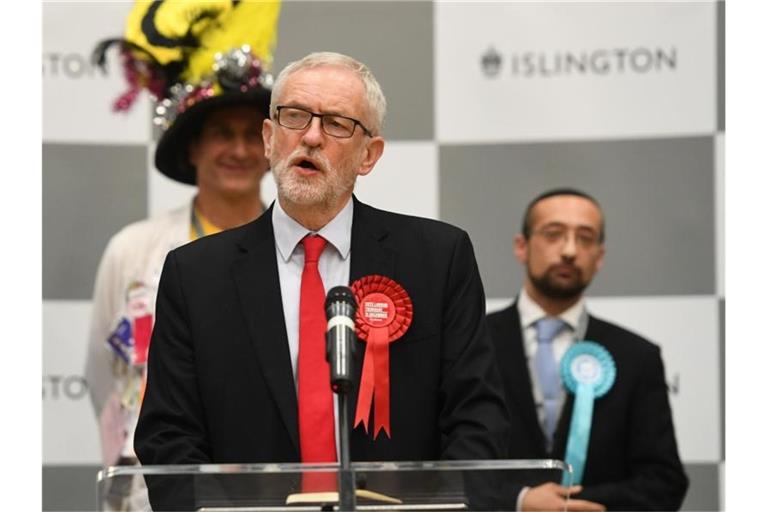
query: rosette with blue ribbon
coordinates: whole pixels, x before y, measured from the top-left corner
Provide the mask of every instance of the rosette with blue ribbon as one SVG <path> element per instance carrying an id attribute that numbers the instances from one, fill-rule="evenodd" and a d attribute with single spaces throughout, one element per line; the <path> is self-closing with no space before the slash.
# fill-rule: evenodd
<path id="1" fill-rule="evenodd" d="M 582 341 L 574 344 L 565 354 L 560 365 L 561 378 L 566 389 L 575 394 L 574 404 L 564 461 L 573 467 L 573 477 L 567 481 L 567 475 L 563 476 L 563 485 L 577 485 L 581 483 L 585 466 L 591 428 L 594 400 L 605 395 L 613 386 L 616 376 L 616 365 L 611 355 L 605 347 L 593 341 Z"/>

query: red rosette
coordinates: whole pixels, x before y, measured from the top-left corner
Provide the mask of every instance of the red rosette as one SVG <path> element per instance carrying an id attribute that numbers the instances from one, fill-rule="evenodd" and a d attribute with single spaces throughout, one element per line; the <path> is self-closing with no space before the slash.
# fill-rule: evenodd
<path id="1" fill-rule="evenodd" d="M 361 423 L 367 433 L 372 404 L 374 404 L 374 440 L 382 429 L 391 439 L 390 424 L 390 393 L 389 344 L 403 336 L 411 324 L 413 316 L 413 308 L 412 301 L 403 287 L 395 281 L 382 275 L 370 275 L 361 278 L 354 282 L 351 287 L 357 301 L 356 328 L 358 339 L 366 341 L 366 347 L 354 423 L 355 427 Z"/>

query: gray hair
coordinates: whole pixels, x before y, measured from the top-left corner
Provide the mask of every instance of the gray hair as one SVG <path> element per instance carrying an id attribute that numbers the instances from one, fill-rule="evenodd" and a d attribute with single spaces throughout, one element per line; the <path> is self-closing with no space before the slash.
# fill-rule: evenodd
<path id="1" fill-rule="evenodd" d="M 271 117 L 275 115 L 275 100 L 280 97 L 281 91 L 287 78 L 291 75 L 301 70 L 325 66 L 346 68 L 356 73 L 363 83 L 365 89 L 369 113 L 373 125 L 368 128 L 377 136 L 382 129 L 386 110 L 386 99 L 378 82 L 368 67 L 364 64 L 346 55 L 333 52 L 315 52 L 289 64 L 281 70 L 273 86 L 271 97 L 270 112 Z"/>

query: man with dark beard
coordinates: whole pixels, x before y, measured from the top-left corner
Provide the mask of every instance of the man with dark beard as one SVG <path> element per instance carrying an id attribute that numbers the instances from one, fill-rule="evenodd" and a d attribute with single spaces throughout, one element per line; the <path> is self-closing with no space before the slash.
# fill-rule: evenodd
<path id="1" fill-rule="evenodd" d="M 567 510 L 676 510 L 681 506 L 688 483 L 679 458 L 659 347 L 627 330 L 587 314 L 583 293 L 603 264 L 605 231 L 603 211 L 595 199 L 579 190 L 561 188 L 542 193 L 527 206 L 520 233 L 514 239 L 515 256 L 526 268 L 526 279 L 514 305 L 488 316 L 489 329 L 495 344 L 513 428 L 509 458 L 526 459 L 553 458 L 573 463 L 575 480 L 570 488 L 551 481 L 524 490 L 518 495 L 517 510 L 564 510 L 567 501 Z M 593 375 L 612 375 L 590 400 L 591 414 L 573 396 L 584 392 L 580 386 L 588 381 L 578 372 L 585 367 L 573 364 L 587 359 Z M 591 421 L 585 436 L 583 427 Z"/>

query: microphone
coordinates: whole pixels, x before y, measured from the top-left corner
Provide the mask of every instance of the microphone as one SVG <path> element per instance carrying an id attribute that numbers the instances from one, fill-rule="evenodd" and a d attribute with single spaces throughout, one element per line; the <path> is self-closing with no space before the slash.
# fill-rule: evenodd
<path id="1" fill-rule="evenodd" d="M 355 325 L 355 317 L 357 306 L 355 298 L 350 288 L 346 286 L 336 286 L 328 292 L 325 304 L 327 321 L 326 342 L 326 359 L 329 363 L 331 371 L 331 386 L 333 391 L 338 394 L 345 393 L 351 389 L 353 383 L 352 374 L 352 356 L 356 342 Z"/>
<path id="2" fill-rule="evenodd" d="M 357 303 L 351 289 L 346 286 L 336 286 L 328 292 L 325 304 L 327 321 L 326 342 L 326 358 L 329 363 L 331 378 L 331 388 L 338 396 L 340 455 L 340 470 L 338 474 L 339 502 L 339 511 L 356 511 L 355 481 L 350 466 L 350 423 L 348 417 L 348 393 L 352 388 L 352 355 L 356 344 L 355 323 Z"/>

